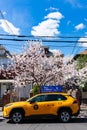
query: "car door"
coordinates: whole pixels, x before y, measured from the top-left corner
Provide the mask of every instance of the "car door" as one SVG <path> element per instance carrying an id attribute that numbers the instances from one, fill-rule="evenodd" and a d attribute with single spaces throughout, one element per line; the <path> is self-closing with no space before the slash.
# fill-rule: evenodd
<path id="1" fill-rule="evenodd" d="M 46 100 L 45 98 L 46 102 L 45 107 L 49 110 L 48 113 L 48 114 L 57 115 L 57 110 L 66 103 L 63 102 L 66 102 L 66 97 L 60 94 L 49 94 L 47 95 L 46 96 Z"/>
<path id="2" fill-rule="evenodd" d="M 45 99 L 45 95 L 39 95 L 33 98 L 29 101 L 27 103 L 27 111 L 26 112 L 27 116 L 34 115 L 43 115 L 48 113 L 48 108 L 47 110 L 46 105 L 47 107 Z"/>
<path id="3" fill-rule="evenodd" d="M 48 115 L 49 114 L 57 115 L 56 114 L 57 105 L 56 105 L 58 101 L 57 100 L 57 94 L 50 94 L 46 95 L 45 102 L 46 100 L 46 102 L 45 106 L 48 111 Z"/>

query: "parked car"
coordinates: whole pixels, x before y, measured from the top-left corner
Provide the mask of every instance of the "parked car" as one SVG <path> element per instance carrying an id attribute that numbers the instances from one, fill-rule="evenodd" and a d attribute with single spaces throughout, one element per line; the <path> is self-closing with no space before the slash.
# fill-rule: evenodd
<path id="1" fill-rule="evenodd" d="M 8 118 L 12 120 L 15 123 L 19 123 L 24 120 L 22 119 L 33 117 L 39 117 L 37 116 L 44 117 L 48 117 L 49 114 L 51 119 L 52 116 L 58 117 L 61 120 L 59 121 L 65 122 L 69 122 L 72 116 L 76 116 L 78 115 L 80 110 L 77 99 L 76 99 L 69 95 L 65 93 L 41 93 L 43 94 L 38 94 L 34 96 L 26 101 L 18 102 L 11 103 L 4 106 L 3 112 L 4 118 Z"/>

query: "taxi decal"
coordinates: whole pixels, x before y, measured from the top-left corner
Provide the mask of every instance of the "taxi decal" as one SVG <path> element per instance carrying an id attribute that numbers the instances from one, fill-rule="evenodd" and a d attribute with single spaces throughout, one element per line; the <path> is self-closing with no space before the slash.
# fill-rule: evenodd
<path id="1" fill-rule="evenodd" d="M 34 110 L 36 110 L 38 109 L 38 105 L 34 105 L 33 109 L 34 107 Z"/>

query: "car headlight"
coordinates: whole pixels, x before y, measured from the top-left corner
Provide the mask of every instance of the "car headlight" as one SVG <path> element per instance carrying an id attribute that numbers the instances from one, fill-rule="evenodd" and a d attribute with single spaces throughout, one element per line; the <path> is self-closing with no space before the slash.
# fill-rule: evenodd
<path id="1" fill-rule="evenodd" d="M 7 104 L 3 107 L 8 107 L 14 104 L 10 103 L 8 104 Z"/>

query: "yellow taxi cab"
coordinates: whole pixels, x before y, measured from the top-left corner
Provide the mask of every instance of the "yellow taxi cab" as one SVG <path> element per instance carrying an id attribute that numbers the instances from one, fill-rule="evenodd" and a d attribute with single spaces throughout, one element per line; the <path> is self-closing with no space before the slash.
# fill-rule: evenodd
<path id="1" fill-rule="evenodd" d="M 40 116 L 41 117 L 48 117 L 48 115 L 57 117 L 61 120 L 59 121 L 65 122 L 69 122 L 72 116 L 77 116 L 79 113 L 80 109 L 79 104 L 77 100 L 78 99 L 76 99 L 69 95 L 65 93 L 41 93 L 43 94 L 38 94 L 29 99 L 25 101 L 10 103 L 4 106 L 3 113 L 4 118 L 6 118 L 10 119 L 15 123 L 19 123 L 24 120 L 23 119 L 27 118 Z"/>

